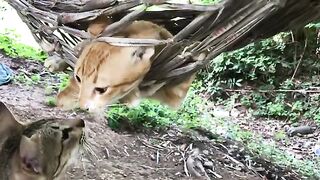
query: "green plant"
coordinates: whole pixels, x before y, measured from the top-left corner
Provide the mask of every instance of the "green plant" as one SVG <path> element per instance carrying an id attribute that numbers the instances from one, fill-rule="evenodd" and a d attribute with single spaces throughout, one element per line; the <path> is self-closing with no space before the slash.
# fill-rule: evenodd
<path id="1" fill-rule="evenodd" d="M 70 75 L 62 72 L 63 73 L 59 73 L 58 75 L 59 81 L 59 85 L 58 89 L 61 90 L 63 90 L 68 84 L 70 79 Z"/>
<path id="2" fill-rule="evenodd" d="M 152 101 L 146 100 L 145 99 L 138 107 L 134 108 L 128 108 L 125 106 L 120 106 L 122 105 L 116 106 L 110 107 L 110 108 L 107 113 L 107 117 L 108 121 L 110 127 L 114 128 L 118 128 L 119 127 L 119 123 L 122 119 L 126 119 L 130 122 L 132 126 L 158 127 L 162 127 L 170 125 L 172 121 L 171 119 L 174 115 L 173 112 L 160 105 L 160 104 Z"/>
<path id="3" fill-rule="evenodd" d="M 47 54 L 42 51 L 43 50 L 36 49 L 32 47 L 18 42 L 17 40 L 18 36 L 14 33 L 14 30 L 6 30 L 5 33 L 0 33 L 0 49 L 7 55 L 13 57 L 17 57 L 31 59 L 36 60 L 43 61 L 47 58 Z"/>
<path id="4" fill-rule="evenodd" d="M 274 134 L 274 139 L 277 141 L 279 141 L 287 139 L 287 136 L 285 132 L 283 131 L 279 131 Z"/>
<path id="5" fill-rule="evenodd" d="M 45 102 L 46 102 L 47 105 L 52 107 L 56 106 L 56 99 L 53 97 L 47 97 Z"/>
<path id="6" fill-rule="evenodd" d="M 144 100 L 138 107 L 134 108 L 128 108 L 122 105 L 110 107 L 106 115 L 110 126 L 113 128 L 119 127 L 119 123 L 122 119 L 126 119 L 134 126 L 142 126 L 156 128 L 166 127 L 175 124 L 180 125 L 186 128 L 198 127 L 200 122 L 202 113 L 201 110 L 205 105 L 203 99 L 198 96 L 193 89 L 199 85 L 194 84 L 190 91 L 188 93 L 187 97 L 183 103 L 180 109 L 176 111 L 162 105 L 158 102 L 150 100 Z"/>
<path id="7" fill-rule="evenodd" d="M 224 53 L 213 59 L 207 69 L 200 74 L 199 78 L 203 80 L 206 87 L 216 86 L 217 85 L 230 88 L 237 87 L 241 87 L 243 82 L 252 82 L 259 79 L 260 83 L 268 82 L 268 79 L 273 78 L 276 74 L 277 70 L 279 66 L 286 68 L 292 67 L 289 62 L 287 63 L 283 61 L 285 53 L 285 46 L 271 39 L 267 39 L 256 43 L 252 43 L 241 49 L 226 53 Z M 212 94 L 212 93 L 210 87 L 208 92 Z"/>
<path id="8" fill-rule="evenodd" d="M 14 80 L 17 82 L 28 85 L 28 86 L 38 84 L 40 82 L 41 78 L 42 77 L 38 74 L 27 74 L 23 72 L 20 72 L 20 73 L 14 76 Z"/>

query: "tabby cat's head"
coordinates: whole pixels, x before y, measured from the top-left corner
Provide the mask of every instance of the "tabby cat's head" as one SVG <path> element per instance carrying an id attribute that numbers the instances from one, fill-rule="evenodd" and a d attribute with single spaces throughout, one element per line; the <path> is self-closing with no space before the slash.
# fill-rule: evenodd
<path id="1" fill-rule="evenodd" d="M 82 120 L 67 120 L 63 121 L 51 120 L 41 120 L 25 125 L 19 123 L 4 104 L 0 102 L 0 142 L 3 141 L 2 153 L 0 155 L 5 157 L 4 150 L 13 154 L 6 160 L 11 162 L 9 173 L 10 179 L 19 180 L 36 180 L 45 179 L 50 180 L 60 178 L 63 174 L 65 170 L 70 163 L 72 156 L 76 155 L 80 147 L 83 135 L 84 121 Z"/>
<path id="2" fill-rule="evenodd" d="M 122 47 L 112 46 L 103 42 L 93 42 L 85 48 L 76 64 L 74 77 L 80 89 L 79 98 L 79 104 L 81 108 L 92 110 L 99 109 L 108 104 L 111 104 L 123 97 L 139 85 L 150 68 L 151 64 L 150 58 L 154 55 L 155 52 L 154 47 Z"/>

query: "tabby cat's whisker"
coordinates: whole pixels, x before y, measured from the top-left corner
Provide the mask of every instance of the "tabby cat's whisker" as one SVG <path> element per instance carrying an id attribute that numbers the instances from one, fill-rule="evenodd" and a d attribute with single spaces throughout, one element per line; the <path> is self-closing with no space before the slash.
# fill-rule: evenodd
<path id="1" fill-rule="evenodd" d="M 91 162 L 95 163 L 98 159 L 97 153 L 92 149 L 92 145 L 88 142 L 86 138 L 83 138 L 82 143 L 81 141 L 82 145 L 82 149 L 83 151 L 88 157 Z"/>
<path id="2" fill-rule="evenodd" d="M 127 104 L 125 103 L 120 103 L 116 104 L 111 104 L 105 106 L 107 107 L 114 107 L 125 106 Z"/>

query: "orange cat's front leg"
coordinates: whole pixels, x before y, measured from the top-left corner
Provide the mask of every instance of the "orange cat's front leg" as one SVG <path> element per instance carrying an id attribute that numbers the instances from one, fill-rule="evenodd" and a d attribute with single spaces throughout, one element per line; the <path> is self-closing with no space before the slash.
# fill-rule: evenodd
<path id="1" fill-rule="evenodd" d="M 161 88 L 151 96 L 150 97 L 151 99 L 155 99 L 167 105 L 173 109 L 177 110 L 179 108 L 187 94 L 188 91 L 192 83 L 192 82 L 195 78 L 195 74 L 191 75 L 191 76 L 181 83 L 176 85 L 168 85 L 164 86 Z"/>
<path id="2" fill-rule="evenodd" d="M 140 103 L 141 99 L 139 90 L 137 89 L 132 90 L 129 94 L 128 94 L 119 100 L 119 102 L 126 105 L 127 107 L 132 108 L 137 107 Z"/>
<path id="3" fill-rule="evenodd" d="M 69 83 L 65 89 L 58 93 L 57 98 L 57 107 L 61 108 L 65 110 L 69 110 L 80 107 L 79 106 L 79 87 L 74 77 L 72 77 L 69 82 Z"/>

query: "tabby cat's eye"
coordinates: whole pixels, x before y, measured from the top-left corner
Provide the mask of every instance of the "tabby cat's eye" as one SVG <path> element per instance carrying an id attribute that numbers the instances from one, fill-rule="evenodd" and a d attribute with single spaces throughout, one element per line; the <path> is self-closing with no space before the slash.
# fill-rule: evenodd
<path id="1" fill-rule="evenodd" d="M 80 83 L 81 81 L 80 77 L 77 75 L 75 77 L 78 82 Z"/>
<path id="2" fill-rule="evenodd" d="M 108 87 L 104 87 L 106 88 L 95 88 L 95 92 L 96 91 L 101 94 L 105 93 L 107 91 Z"/>

